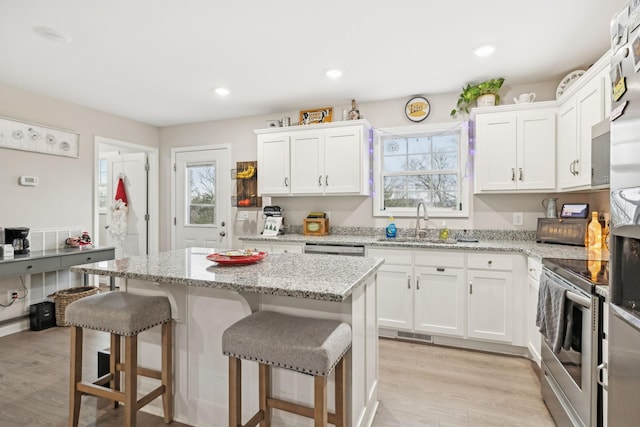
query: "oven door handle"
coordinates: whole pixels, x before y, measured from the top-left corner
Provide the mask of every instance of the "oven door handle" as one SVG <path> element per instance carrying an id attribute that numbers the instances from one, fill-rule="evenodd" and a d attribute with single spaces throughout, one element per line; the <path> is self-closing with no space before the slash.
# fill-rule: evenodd
<path id="1" fill-rule="evenodd" d="M 591 306 L 591 301 L 590 299 L 577 294 L 568 290 L 566 292 L 566 298 L 586 308 L 590 308 Z"/>

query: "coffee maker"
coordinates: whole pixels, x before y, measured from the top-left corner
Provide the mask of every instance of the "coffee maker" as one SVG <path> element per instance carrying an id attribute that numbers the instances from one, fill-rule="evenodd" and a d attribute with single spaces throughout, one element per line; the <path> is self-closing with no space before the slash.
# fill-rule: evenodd
<path id="1" fill-rule="evenodd" d="M 17 227 L 13 228 L 5 228 L 5 238 L 4 243 L 13 245 L 14 250 L 14 254 L 27 254 L 31 251 L 29 250 L 30 244 L 28 239 L 29 229 L 28 227 Z"/>

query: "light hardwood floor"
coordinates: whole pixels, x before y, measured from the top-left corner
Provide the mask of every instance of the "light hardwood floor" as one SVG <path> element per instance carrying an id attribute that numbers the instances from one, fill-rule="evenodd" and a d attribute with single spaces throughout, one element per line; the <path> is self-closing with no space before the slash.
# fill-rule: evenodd
<path id="1" fill-rule="evenodd" d="M 380 339 L 380 359 L 379 408 L 373 427 L 448 426 L 555 426 L 540 396 L 538 380 L 530 361 L 520 358 L 413 343 Z M 26 331 L 0 338 L 0 427 L 44 426 L 61 427 L 67 426 L 69 354 L 69 329 L 57 327 L 42 331 Z M 80 426 L 122 426 L 122 407 L 114 411 L 103 398 L 83 397 Z M 93 379 L 96 373 L 96 352 L 108 344 L 108 334 L 86 330 L 83 377 Z M 138 426 L 145 427 L 164 425 L 159 418 L 139 411 Z M 181 423 L 174 422 L 171 426 L 184 427 Z"/>

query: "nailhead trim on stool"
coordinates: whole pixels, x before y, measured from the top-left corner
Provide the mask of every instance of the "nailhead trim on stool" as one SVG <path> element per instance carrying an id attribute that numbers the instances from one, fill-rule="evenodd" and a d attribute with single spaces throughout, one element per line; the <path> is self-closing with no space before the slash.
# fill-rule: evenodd
<path id="1" fill-rule="evenodd" d="M 344 355 L 350 349 L 352 340 L 351 327 L 347 323 L 335 320 L 309 318 L 268 311 L 260 311 L 247 316 L 226 329 L 223 334 L 222 345 L 223 354 L 229 356 L 229 370 L 230 426 L 234 427 L 241 426 L 240 359 L 260 362 L 260 410 L 245 426 L 251 426 L 259 424 L 269 427 L 270 423 L 270 409 L 275 408 L 316 419 L 316 426 L 325 425 L 328 419 L 338 426 L 343 426 L 345 422 L 345 400 L 346 374 Z M 315 407 L 311 408 L 270 397 L 270 380 L 269 365 L 314 375 Z M 326 414 L 326 400 L 327 377 L 336 368 L 336 414 Z"/>
<path id="2" fill-rule="evenodd" d="M 171 308 L 168 298 L 163 296 L 144 296 L 121 292 L 106 292 L 79 299 L 68 305 L 65 314 L 67 324 L 71 327 L 70 388 L 69 426 L 77 427 L 79 419 L 81 396 L 85 394 L 110 399 L 116 408 L 119 402 L 124 402 L 124 425 L 128 427 L 136 426 L 136 414 L 138 410 L 158 397 L 163 396 L 164 423 L 172 423 L 173 417 L 172 328 Z M 83 328 L 110 332 L 110 372 L 92 383 L 82 381 L 82 364 Z M 162 369 L 158 371 L 137 366 L 137 334 L 157 325 L 162 325 Z M 145 376 L 159 380 L 162 384 L 138 400 L 137 394 L 137 375 Z M 124 373 L 125 391 L 120 391 L 120 373 Z M 121 361 L 121 342 L 124 337 L 124 361 Z"/>

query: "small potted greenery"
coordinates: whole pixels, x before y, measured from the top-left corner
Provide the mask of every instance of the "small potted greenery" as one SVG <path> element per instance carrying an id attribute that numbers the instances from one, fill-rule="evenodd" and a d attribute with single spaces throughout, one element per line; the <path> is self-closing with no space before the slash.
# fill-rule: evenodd
<path id="1" fill-rule="evenodd" d="M 463 88 L 458 100 L 456 108 L 451 111 L 450 116 L 455 117 L 459 113 L 464 113 L 468 114 L 473 103 L 480 98 L 486 95 L 494 99 L 494 103 L 490 100 L 477 103 L 484 106 L 491 105 L 498 105 L 500 101 L 498 93 L 505 79 L 503 78 L 498 78 L 485 81 L 476 85 L 469 84 Z"/>

